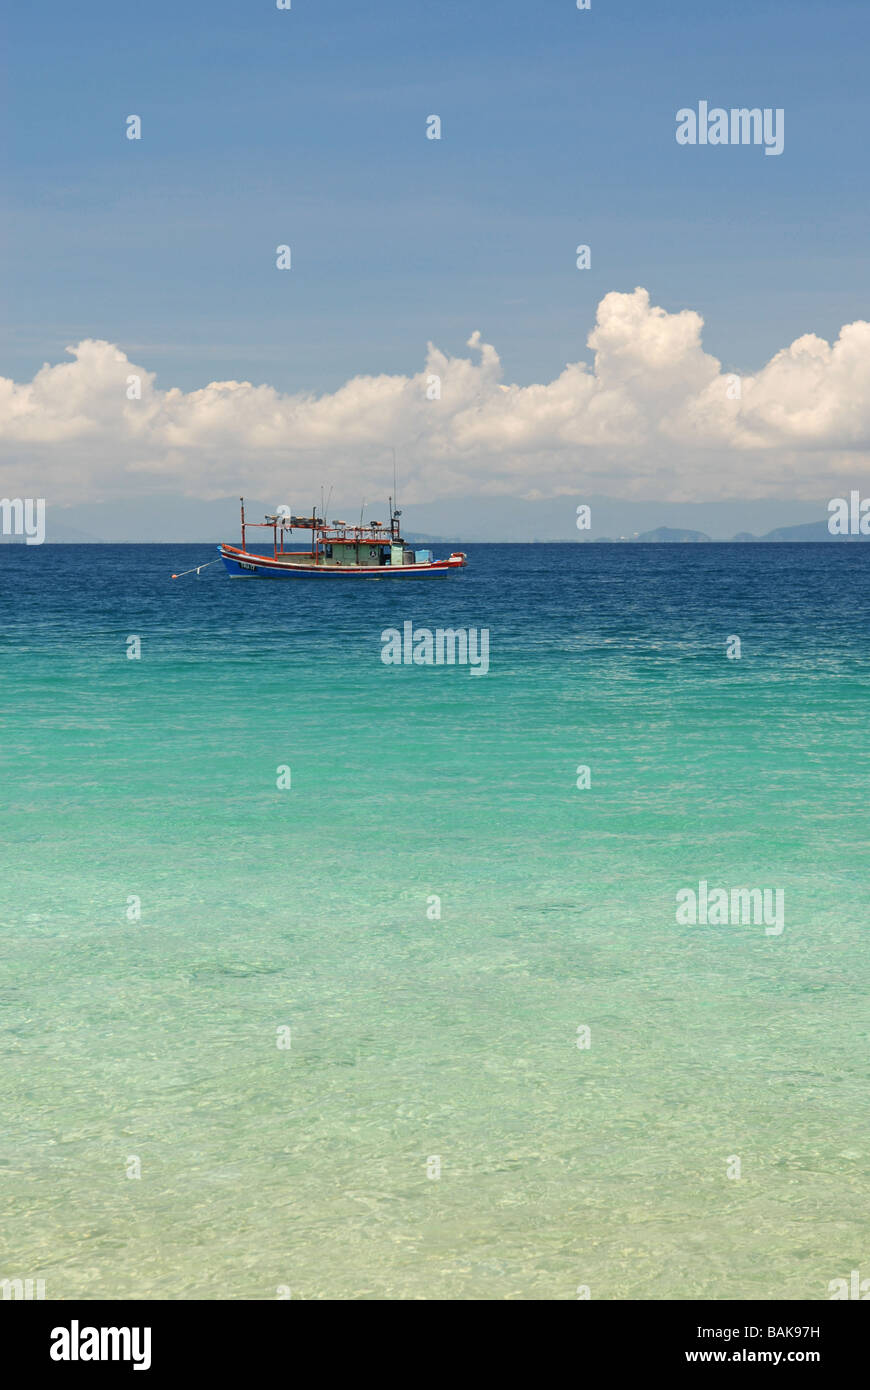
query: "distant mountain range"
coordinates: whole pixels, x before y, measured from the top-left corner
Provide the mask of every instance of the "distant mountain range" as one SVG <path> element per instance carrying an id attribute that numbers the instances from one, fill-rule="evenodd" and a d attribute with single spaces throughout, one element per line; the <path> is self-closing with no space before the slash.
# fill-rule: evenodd
<path id="1" fill-rule="evenodd" d="M 829 532 L 827 519 L 802 525 L 777 528 L 760 536 L 745 532 L 739 532 L 731 538 L 733 542 L 744 543 L 800 542 L 835 542 L 868 541 L 870 536 L 856 535 L 833 535 Z M 612 538 L 608 537 L 593 538 L 593 543 L 688 543 L 711 542 L 712 538 L 703 532 L 676 528 L 660 527 L 653 530 L 635 534 L 629 537 Z"/>
<path id="2" fill-rule="evenodd" d="M 870 540 L 870 536 L 862 535 L 832 535 L 828 528 L 828 519 L 803 525 L 777 528 L 761 537 L 757 537 L 744 533 L 739 534 L 733 539 L 743 541 L 763 541 L 770 542 L 807 541 L 840 543 Z"/>
<path id="3" fill-rule="evenodd" d="M 704 503 L 677 503 L 618 499 L 605 496 L 567 495 L 542 499 L 476 496 L 403 506 L 403 532 L 411 542 L 426 544 L 491 542 L 700 543 L 713 541 L 762 542 L 832 542 L 870 539 L 857 536 L 832 536 L 827 529 L 827 500 L 741 499 Z M 150 542 L 214 544 L 222 540 L 237 542 L 239 535 L 239 506 L 237 497 L 203 500 L 168 494 L 62 507 L 46 506 L 46 538 L 49 543 L 115 543 Z M 261 518 L 286 498 L 246 499 L 246 514 L 251 521 Z M 361 509 L 345 500 L 329 509 L 329 516 L 357 521 Z M 388 520 L 385 498 L 366 506 L 365 519 Z M 590 529 L 577 530 L 579 506 L 591 509 Z M 0 543 L 20 539 L 0 535 Z"/>

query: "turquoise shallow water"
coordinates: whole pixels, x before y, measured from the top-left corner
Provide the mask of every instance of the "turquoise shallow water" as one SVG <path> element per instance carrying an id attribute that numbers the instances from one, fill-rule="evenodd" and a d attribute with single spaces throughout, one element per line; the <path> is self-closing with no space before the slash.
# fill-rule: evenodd
<path id="1" fill-rule="evenodd" d="M 173 583 L 168 575 L 208 557 L 202 547 L 0 547 L 3 803 L 0 971 L 2 1276 L 45 1278 L 47 1297 L 274 1298 L 282 1285 L 296 1298 L 574 1299 L 581 1284 L 596 1298 L 827 1298 L 829 1280 L 870 1268 L 867 1227 L 868 858 L 866 830 L 869 550 L 866 546 L 471 546 L 469 571 L 438 582 L 331 586 L 232 582 L 218 567 Z M 383 665 L 380 632 L 409 619 L 418 625 L 488 627 L 491 671 Z M 712 885 L 783 888 L 786 929 L 777 937 L 754 925 L 677 926 L 674 894 L 704 878 Z M 127 635 L 141 636 L 141 660 L 127 660 Z M 724 655 L 731 633 L 743 640 L 739 662 Z M 591 767 L 591 787 L 575 787 L 578 764 Z M 292 768 L 292 788 L 276 788 L 279 766 Z M 130 897 L 141 899 L 141 921 L 126 920 Z M 441 920 L 426 916 L 431 894 L 441 897 Z M 578 1025 L 591 1028 L 591 1047 L 576 1047 Z"/>

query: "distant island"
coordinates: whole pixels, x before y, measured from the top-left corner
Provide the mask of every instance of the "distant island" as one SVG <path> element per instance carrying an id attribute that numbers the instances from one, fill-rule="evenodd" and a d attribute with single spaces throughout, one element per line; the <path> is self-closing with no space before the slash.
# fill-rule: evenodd
<path id="1" fill-rule="evenodd" d="M 687 529 L 662 526 L 652 530 L 636 533 L 628 537 L 620 537 L 612 538 L 608 537 L 590 538 L 592 543 L 606 544 L 631 543 L 691 543 L 708 542 L 712 539 L 703 532 Z"/>
<path id="2" fill-rule="evenodd" d="M 760 536 L 743 531 L 737 533 L 730 539 L 735 543 L 818 542 L 832 543 L 870 540 L 870 536 L 830 534 L 827 519 L 806 524 L 776 528 Z M 713 543 L 710 536 L 700 531 L 662 526 L 651 530 L 620 537 L 590 537 L 587 543 L 600 544 L 643 543 Z"/>

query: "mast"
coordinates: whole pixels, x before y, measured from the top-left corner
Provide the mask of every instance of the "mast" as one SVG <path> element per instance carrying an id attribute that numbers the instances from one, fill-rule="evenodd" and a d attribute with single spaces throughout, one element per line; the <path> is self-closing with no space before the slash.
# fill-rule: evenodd
<path id="1" fill-rule="evenodd" d="M 240 497 L 241 521 L 241 546 L 242 550 L 245 550 L 245 520 L 244 499 Z"/>
<path id="2" fill-rule="evenodd" d="M 401 512 L 398 507 L 397 463 L 395 446 L 392 450 L 394 470 L 394 495 L 389 499 L 390 511 L 390 521 L 391 541 L 397 541 L 401 539 L 399 519 L 401 516 Z"/>

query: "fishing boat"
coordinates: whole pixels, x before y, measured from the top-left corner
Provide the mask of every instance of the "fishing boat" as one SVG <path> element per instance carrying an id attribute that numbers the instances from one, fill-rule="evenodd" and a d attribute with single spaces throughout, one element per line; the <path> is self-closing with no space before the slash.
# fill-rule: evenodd
<path id="1" fill-rule="evenodd" d="M 227 571 L 234 577 L 281 579 L 318 578 L 411 578 L 444 575 L 466 567 L 467 557 L 463 552 L 454 552 L 446 559 L 434 559 L 430 550 L 408 545 L 400 534 L 400 513 L 389 499 L 390 521 L 388 526 L 372 520 L 355 526 L 336 519 L 328 523 L 317 515 L 299 516 L 282 507 L 261 522 L 246 522 L 244 502 L 241 498 L 241 548 L 224 543 L 217 547 Z M 263 555 L 247 550 L 247 532 L 254 527 L 272 530 L 272 555 Z M 284 542 L 296 530 L 310 531 L 310 549 L 287 549 Z"/>

